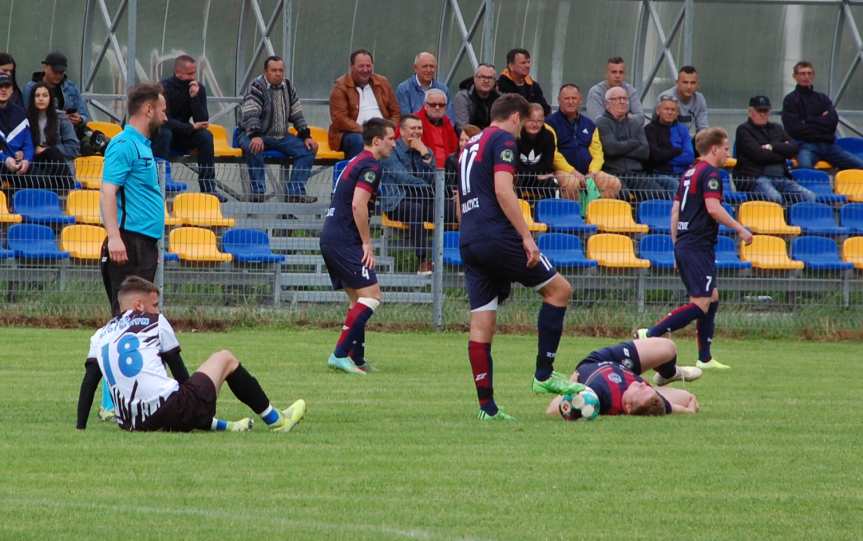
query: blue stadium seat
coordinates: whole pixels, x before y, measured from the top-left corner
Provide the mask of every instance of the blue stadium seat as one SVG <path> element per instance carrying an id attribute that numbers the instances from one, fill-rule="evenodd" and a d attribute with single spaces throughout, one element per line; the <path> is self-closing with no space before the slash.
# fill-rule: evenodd
<path id="1" fill-rule="evenodd" d="M 840 147 L 849 152 L 863 158 L 863 138 L 857 137 L 843 137 L 837 139 L 837 143 Z"/>
<path id="2" fill-rule="evenodd" d="M 801 202 L 791 206 L 789 210 L 789 221 L 791 225 L 800 226 L 804 234 L 809 235 L 815 235 L 838 236 L 849 234 L 849 228 L 838 226 L 835 220 L 832 207 L 821 203 L 815 203 Z"/>
<path id="3" fill-rule="evenodd" d="M 175 253 L 169 252 L 165 252 L 164 255 L 164 259 L 163 259 L 165 263 L 172 262 L 178 262 L 179 260 L 179 256 Z"/>
<path id="4" fill-rule="evenodd" d="M 847 197 L 834 192 L 831 184 L 829 175 L 823 171 L 813 169 L 799 168 L 791 171 L 792 178 L 802 186 L 812 191 L 816 194 L 816 201 L 822 203 L 843 203 L 847 201 Z"/>
<path id="5" fill-rule="evenodd" d="M 70 258 L 69 252 L 58 250 L 57 240 L 53 231 L 50 227 L 44 225 L 30 224 L 14 224 L 8 230 L 8 246 L 14 253 L 15 257 L 21 260 L 33 262 L 44 262 L 61 260 Z"/>
<path id="6" fill-rule="evenodd" d="M 270 247 L 267 233 L 262 230 L 235 228 L 225 232 L 222 237 L 222 250 L 232 255 L 235 262 L 240 263 L 280 263 L 285 260 L 285 256 L 273 253 Z"/>
<path id="7" fill-rule="evenodd" d="M 672 200 L 648 200 L 639 203 L 637 209 L 637 222 L 648 225 L 651 233 L 668 234 L 670 231 L 670 217 L 672 204 Z"/>
<path id="8" fill-rule="evenodd" d="M 649 260 L 651 264 L 651 268 L 662 269 L 673 269 L 675 264 L 674 251 L 674 247 L 670 235 L 660 234 L 644 235 L 639 241 L 638 254 L 641 258 Z"/>
<path id="9" fill-rule="evenodd" d="M 741 261 L 738 255 L 734 239 L 726 236 L 718 236 L 717 243 L 715 249 L 715 261 L 717 270 L 736 270 L 751 269 L 752 265 L 749 261 Z"/>
<path id="10" fill-rule="evenodd" d="M 14 257 L 14 251 L 2 248 L 0 248 L 0 260 Z"/>
<path id="11" fill-rule="evenodd" d="M 833 239 L 823 237 L 809 236 L 801 236 L 792 240 L 791 245 L 791 258 L 797 260 L 803 261 L 807 269 L 814 270 L 847 270 L 853 268 L 853 263 L 840 260 L 838 249 Z"/>
<path id="12" fill-rule="evenodd" d="M 731 235 L 735 233 L 734 230 L 722 224 L 719 224 L 718 234 L 723 235 Z M 734 209 L 729 203 L 723 202 L 722 205 L 723 207 L 730 216 L 735 217 L 736 215 Z"/>
<path id="13" fill-rule="evenodd" d="M 563 233 L 548 233 L 540 236 L 537 243 L 540 250 L 556 267 L 583 268 L 596 267 L 599 263 L 595 260 L 586 258 L 584 254 L 580 239 L 577 236 Z"/>
<path id="14" fill-rule="evenodd" d="M 172 176 L 171 166 L 171 162 L 165 160 L 160 158 L 156 158 L 156 163 L 163 163 L 165 168 L 165 182 L 166 180 L 165 191 L 168 193 L 179 193 L 187 191 L 188 187 L 186 183 L 175 181 Z"/>
<path id="15" fill-rule="evenodd" d="M 47 224 L 67 224 L 75 222 L 75 217 L 67 215 L 62 210 L 58 194 L 52 191 L 43 189 L 21 189 L 13 195 L 13 208 L 16 213 L 22 215 L 25 222 Z"/>
<path id="16" fill-rule="evenodd" d="M 339 176 L 342 172 L 346 166 L 349 160 L 342 160 L 337 162 L 333 165 L 333 169 L 332 180 L 334 186 Z"/>
<path id="17" fill-rule="evenodd" d="M 463 266 L 463 261 L 460 254 L 460 233 L 457 231 L 444 231 L 443 248 L 444 248 L 443 261 L 446 265 L 459 266 Z"/>
<path id="18" fill-rule="evenodd" d="M 739 192 L 732 189 L 730 173 L 724 169 L 720 169 L 720 174 L 723 185 L 723 200 L 730 203 L 738 203 L 747 201 L 750 197 L 744 192 Z"/>
<path id="19" fill-rule="evenodd" d="M 849 229 L 849 234 L 860 235 L 858 234 L 863 234 L 863 203 L 849 203 L 842 206 L 840 210 L 840 221 L 841 225 Z"/>
<path id="20" fill-rule="evenodd" d="M 597 226 L 592 224 L 586 224 L 582 217 L 579 203 L 571 200 L 563 199 L 542 199 L 536 203 L 534 210 L 536 222 L 545 223 L 551 231 L 575 232 L 592 233 L 597 232 Z"/>

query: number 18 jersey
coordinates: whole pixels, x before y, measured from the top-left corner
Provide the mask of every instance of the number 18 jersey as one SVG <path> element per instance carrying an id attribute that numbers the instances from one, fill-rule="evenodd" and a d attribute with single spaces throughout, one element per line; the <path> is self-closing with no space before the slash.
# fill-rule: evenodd
<path id="1" fill-rule="evenodd" d="M 179 343 L 169 322 L 162 315 L 130 311 L 114 318 L 92 336 L 88 358 L 96 359 L 103 376 L 107 382 L 114 402 L 117 423 L 124 429 L 131 430 L 138 427 L 164 403 L 170 395 L 179 389 L 179 383 L 167 374 L 160 355 L 179 348 Z"/>

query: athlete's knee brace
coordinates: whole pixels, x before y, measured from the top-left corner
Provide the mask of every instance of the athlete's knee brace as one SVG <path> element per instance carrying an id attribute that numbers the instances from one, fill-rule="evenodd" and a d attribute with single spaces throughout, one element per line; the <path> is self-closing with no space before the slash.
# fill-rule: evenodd
<path id="1" fill-rule="evenodd" d="M 381 302 L 380 300 L 369 297 L 361 297 L 356 301 L 360 304 L 362 304 L 372 310 L 373 312 L 380 306 Z"/>

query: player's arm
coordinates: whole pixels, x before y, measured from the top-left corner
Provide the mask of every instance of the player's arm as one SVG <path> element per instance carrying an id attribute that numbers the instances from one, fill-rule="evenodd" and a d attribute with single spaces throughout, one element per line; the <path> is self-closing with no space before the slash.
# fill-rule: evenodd
<path id="1" fill-rule="evenodd" d="M 721 204 L 719 198 L 705 197 L 705 208 L 712 218 L 717 222 L 734 230 L 744 243 L 748 245 L 752 242 L 752 233 L 731 216 L 728 213 Z"/>
<path id="2" fill-rule="evenodd" d="M 675 199 L 672 205 L 670 221 L 670 234 L 673 244 L 677 243 L 676 242 L 677 230 L 677 226 L 679 221 L 680 205 L 680 201 Z"/>
<path id="3" fill-rule="evenodd" d="M 502 210 L 521 238 L 528 260 L 526 265 L 530 268 L 538 263 L 540 252 L 530 233 L 521 211 L 517 197 L 514 191 L 514 175 L 507 171 L 495 171 L 494 176 L 494 185 L 496 198 Z"/>
<path id="4" fill-rule="evenodd" d="M 95 358 L 88 358 L 85 362 L 85 372 L 81 383 L 78 400 L 76 428 L 80 430 L 86 429 L 87 422 L 94 398 L 95 393 L 101 380 L 101 372 Z"/>
<path id="5" fill-rule="evenodd" d="M 169 368 L 174 379 L 181 384 L 189 378 L 189 373 L 180 354 L 180 348 L 177 347 L 161 354 L 161 357 L 163 361 Z"/>
<path id="6" fill-rule="evenodd" d="M 369 212 L 368 208 L 372 193 L 364 188 L 358 183 L 354 190 L 352 202 L 352 212 L 355 223 L 361 239 L 363 255 L 362 260 L 363 265 L 370 269 L 374 268 L 375 261 L 371 239 L 369 220 Z"/>
<path id="7" fill-rule="evenodd" d="M 671 404 L 672 414 L 681 413 L 693 414 L 699 412 L 700 406 L 694 394 L 684 390 L 669 387 L 667 388 L 660 388 L 656 391 Z"/>
<path id="8" fill-rule="evenodd" d="M 119 186 L 112 184 L 103 182 L 100 194 L 100 204 L 104 226 L 106 230 L 108 238 L 108 249 L 111 260 L 117 263 L 121 264 L 127 261 L 127 256 L 126 249 L 120 234 L 118 218 L 117 198 L 117 193 Z"/>

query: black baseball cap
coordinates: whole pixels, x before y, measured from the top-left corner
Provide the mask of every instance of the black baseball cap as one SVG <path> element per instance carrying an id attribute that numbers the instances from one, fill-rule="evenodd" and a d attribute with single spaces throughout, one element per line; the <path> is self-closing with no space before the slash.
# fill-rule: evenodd
<path id="1" fill-rule="evenodd" d="M 0 86 L 5 86 L 9 85 L 9 86 L 13 85 L 13 81 L 11 77 L 11 76 L 4 72 L 0 72 Z"/>
<path id="2" fill-rule="evenodd" d="M 48 54 L 42 62 L 42 64 L 49 65 L 54 71 L 63 72 L 67 69 L 68 63 L 67 57 L 63 53 L 55 51 Z"/>
<path id="3" fill-rule="evenodd" d="M 749 106 L 758 109 L 770 109 L 771 105 L 770 101 L 768 97 L 762 95 L 758 95 L 750 98 L 749 102 Z"/>

